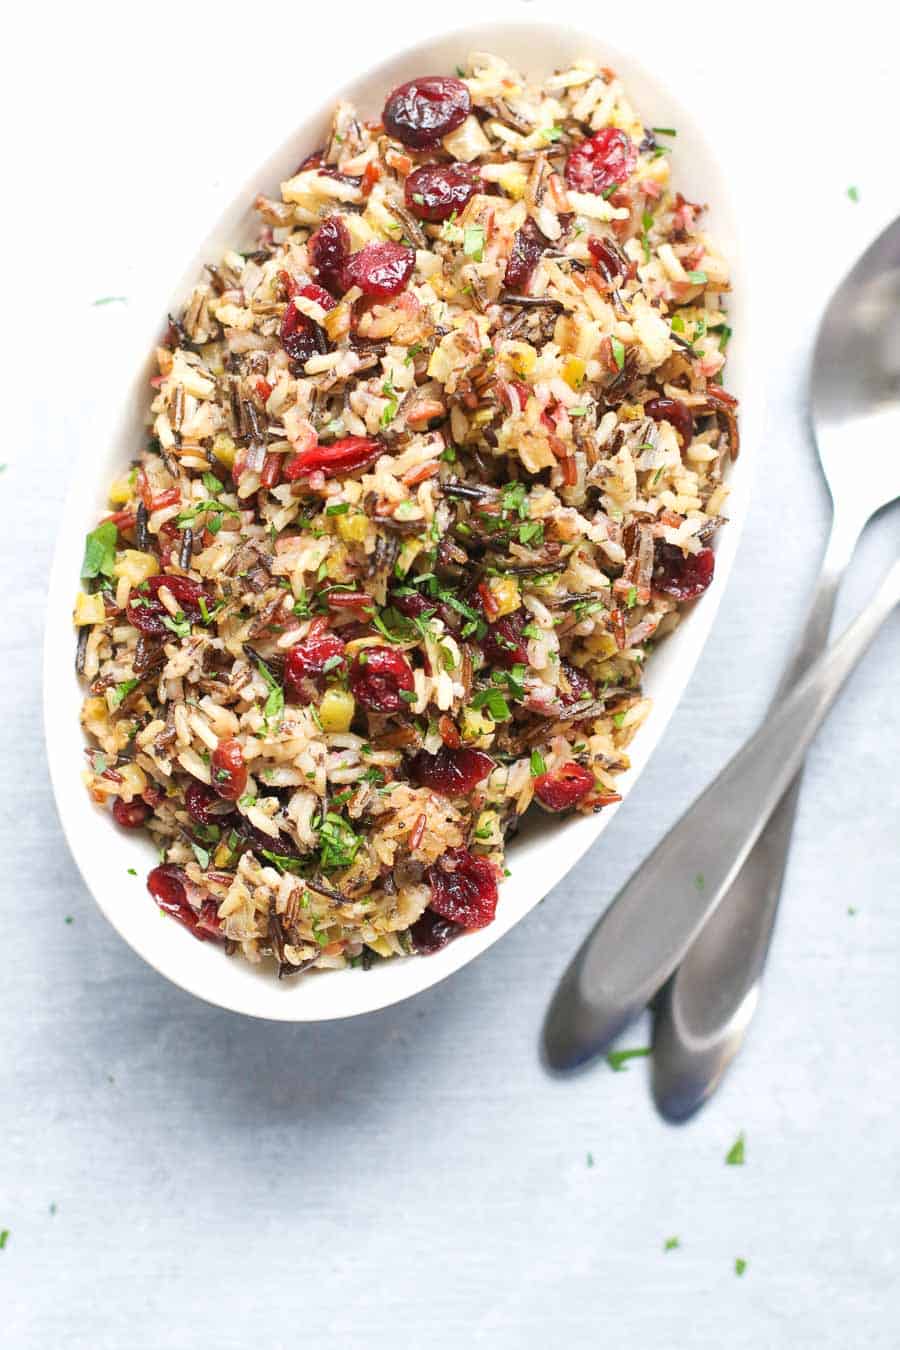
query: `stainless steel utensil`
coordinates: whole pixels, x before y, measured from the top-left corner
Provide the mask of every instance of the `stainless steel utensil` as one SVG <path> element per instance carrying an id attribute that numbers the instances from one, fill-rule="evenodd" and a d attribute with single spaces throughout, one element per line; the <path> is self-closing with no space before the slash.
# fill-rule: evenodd
<path id="1" fill-rule="evenodd" d="M 684 815 L 632 877 L 591 932 L 563 976 L 550 1007 L 544 1027 L 544 1053 L 549 1067 L 559 1071 L 580 1067 L 604 1051 L 639 1014 L 676 969 L 729 888 L 774 809 L 800 767 L 809 745 L 844 683 L 893 608 L 900 603 L 900 560 L 896 561 L 875 596 L 835 645 L 812 666 L 782 703 Z"/>
<path id="2" fill-rule="evenodd" d="M 810 381 L 810 422 L 834 508 L 831 532 L 806 628 L 774 698 L 773 710 L 826 645 L 838 587 L 864 525 L 879 510 L 900 495 L 900 221 L 896 221 L 870 246 L 835 292 L 823 316 L 814 351 Z M 760 981 L 776 916 L 799 794 L 799 774 L 777 807 L 719 905 L 656 1004 L 654 1029 L 653 1090 L 659 1110 L 669 1119 L 686 1119 L 709 1097 L 740 1048 L 758 1002 Z"/>

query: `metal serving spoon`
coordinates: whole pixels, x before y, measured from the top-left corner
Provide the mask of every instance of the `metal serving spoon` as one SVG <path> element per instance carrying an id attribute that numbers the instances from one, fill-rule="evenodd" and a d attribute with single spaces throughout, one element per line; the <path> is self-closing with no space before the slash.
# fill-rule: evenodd
<path id="1" fill-rule="evenodd" d="M 838 587 L 866 522 L 879 510 L 900 495 L 900 223 L 896 221 L 870 246 L 834 293 L 820 324 L 810 374 L 810 421 L 834 509 L 831 531 L 805 631 L 776 692 L 773 710 L 826 645 Z M 657 1002 L 654 1028 L 653 1093 L 661 1113 L 669 1119 L 687 1119 L 710 1097 L 741 1045 L 755 1011 L 784 876 L 800 788 L 799 774 L 777 807 L 717 909 Z"/>
<path id="2" fill-rule="evenodd" d="M 810 744 L 843 685 L 890 613 L 900 602 L 900 562 L 898 558 L 872 600 L 832 648 L 820 658 L 643 863 L 592 930 L 560 981 L 544 1026 L 544 1054 L 549 1067 L 561 1071 L 578 1068 L 606 1050 L 616 1038 L 639 1015 L 681 962 L 731 885 L 777 804 L 799 769 Z"/>
<path id="3" fill-rule="evenodd" d="M 657 991 L 691 948 L 690 956 L 672 986 L 657 1025 L 655 1094 L 663 1112 L 676 1119 L 688 1115 L 708 1096 L 738 1048 L 752 1016 L 775 915 L 796 803 L 797 785 L 791 786 L 812 737 L 841 685 L 886 614 L 884 588 L 833 651 L 785 702 L 780 694 L 766 724 L 675 827 L 620 894 L 584 944 L 560 984 L 545 1023 L 545 1054 L 551 1068 L 575 1068 L 603 1050 Z M 838 583 L 863 526 L 872 514 L 900 493 L 900 326 L 900 221 L 874 243 L 835 293 L 823 320 L 816 348 L 811 386 L 813 419 L 822 461 L 835 505 L 835 519 L 817 596 L 801 648 L 781 687 L 789 686 L 825 643 Z M 774 808 L 790 786 L 765 838 L 756 845 Z M 695 941 L 710 915 L 717 918 Z M 885 586 L 899 575 L 895 566 Z"/>

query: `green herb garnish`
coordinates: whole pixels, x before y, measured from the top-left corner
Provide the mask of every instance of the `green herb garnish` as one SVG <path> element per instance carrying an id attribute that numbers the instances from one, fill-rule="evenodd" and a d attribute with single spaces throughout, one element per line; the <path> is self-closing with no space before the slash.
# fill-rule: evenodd
<path id="1" fill-rule="evenodd" d="M 625 360 L 625 349 L 623 343 L 617 338 L 613 336 L 610 339 L 610 347 L 616 367 L 620 371 L 624 368 Z"/>
<path id="2" fill-rule="evenodd" d="M 86 536 L 84 556 L 80 575 L 82 579 L 91 579 L 101 575 L 112 578 L 118 532 L 116 525 L 110 520 L 100 525 Z"/>
<path id="3" fill-rule="evenodd" d="M 726 1164 L 732 1166 L 743 1166 L 745 1162 L 745 1137 L 742 1131 L 727 1153 L 725 1159 Z"/>
<path id="4" fill-rule="evenodd" d="M 652 1052 L 651 1047 L 644 1047 L 607 1052 L 606 1059 L 608 1064 L 613 1071 L 618 1072 L 625 1071 L 625 1066 L 630 1060 L 649 1056 Z"/>

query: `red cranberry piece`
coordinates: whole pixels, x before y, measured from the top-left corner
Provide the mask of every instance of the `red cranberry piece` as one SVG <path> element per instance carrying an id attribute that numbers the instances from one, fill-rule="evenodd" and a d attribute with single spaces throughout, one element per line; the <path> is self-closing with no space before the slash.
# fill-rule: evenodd
<path id="1" fill-rule="evenodd" d="M 519 611 L 510 615 L 504 616 L 489 626 L 481 642 L 482 649 L 488 665 L 510 668 L 517 664 L 527 664 L 528 658 L 526 646 L 522 639 L 522 629 L 524 625 L 524 619 Z"/>
<path id="2" fill-rule="evenodd" d="M 149 874 L 147 880 L 147 887 L 160 909 L 172 916 L 200 940 L 206 940 L 206 934 L 198 928 L 198 915 L 188 901 L 185 883 L 186 879 L 185 874 L 181 868 L 172 864 L 163 864 L 153 869 Z"/>
<path id="3" fill-rule="evenodd" d="M 432 954 L 445 946 L 463 930 L 461 926 L 446 919 L 427 908 L 420 918 L 409 930 L 413 947 L 416 952 L 423 955 Z"/>
<path id="4" fill-rule="evenodd" d="M 318 445 L 289 459 L 283 470 L 284 479 L 290 481 L 308 477 L 312 472 L 321 471 L 327 478 L 346 475 L 372 464 L 385 449 L 379 440 L 352 436 L 334 442 L 328 445 Z"/>
<path id="5" fill-rule="evenodd" d="M 462 124 L 471 109 L 471 98 L 467 86 L 457 78 L 438 76 L 412 80 L 394 89 L 388 97 L 383 109 L 382 120 L 388 134 L 408 147 L 415 149 L 423 149 L 434 146 L 445 136 Z"/>
<path id="6" fill-rule="evenodd" d="M 287 690 L 297 701 L 307 704 L 312 700 L 308 696 L 308 681 L 319 683 L 324 675 L 344 666 L 344 641 L 336 634 L 326 631 L 309 636 L 295 645 L 289 650 L 285 666 L 285 683 Z"/>
<path id="7" fill-rule="evenodd" d="M 211 757 L 213 788 L 218 795 L 228 801 L 235 801 L 242 796 L 246 788 L 248 773 L 244 760 L 242 748 L 236 740 L 225 740 L 219 742 Z"/>
<path id="8" fill-rule="evenodd" d="M 466 164 L 453 163 L 449 164 L 426 164 L 412 172 L 406 179 L 404 192 L 406 205 L 411 213 L 421 219 L 435 223 L 445 221 L 455 212 L 461 212 L 476 190 L 476 178 L 473 169 Z"/>
<path id="9" fill-rule="evenodd" d="M 606 127 L 574 146 L 567 159 L 564 172 L 567 184 L 577 191 L 594 194 L 602 194 L 607 188 L 623 184 L 637 163 L 637 149 L 627 135 L 618 128 Z"/>
<path id="10" fill-rule="evenodd" d="M 201 596 L 209 609 L 215 604 L 204 591 L 200 584 L 186 577 L 166 574 L 157 574 L 149 578 L 131 591 L 126 608 L 126 615 L 130 622 L 143 633 L 153 636 L 162 636 L 172 631 L 166 621 L 171 621 L 171 614 L 157 597 L 160 590 L 164 585 L 174 598 L 182 613 L 192 622 L 200 620 L 202 615 L 199 603 Z"/>
<path id="11" fill-rule="evenodd" d="M 315 283 L 308 283 L 299 289 L 298 294 L 318 304 L 327 312 L 335 307 L 337 302 L 329 292 Z"/>
<path id="12" fill-rule="evenodd" d="M 680 601 L 695 599 L 704 593 L 714 579 L 715 556 L 711 548 L 703 548 L 698 553 L 685 555 L 680 548 L 663 541 L 657 541 L 652 583 L 654 588 Z"/>
<path id="13" fill-rule="evenodd" d="M 526 291 L 535 268 L 547 244 L 545 237 L 530 217 L 515 234 L 511 251 L 507 262 L 504 283 L 508 290 L 518 293 Z"/>
<path id="14" fill-rule="evenodd" d="M 495 763 L 487 754 L 474 749 L 462 747 L 455 749 L 443 744 L 434 755 L 422 750 L 414 755 L 410 764 L 410 778 L 416 784 L 449 797 L 467 795 L 490 773 Z"/>
<path id="15" fill-rule="evenodd" d="M 587 242 L 589 251 L 596 266 L 603 276 L 607 283 L 611 284 L 616 280 L 626 275 L 629 269 L 629 264 L 627 260 L 611 239 L 597 237 L 590 237 Z"/>
<path id="16" fill-rule="evenodd" d="M 220 797 L 212 788 L 197 780 L 191 780 L 185 791 L 185 806 L 192 819 L 202 825 L 207 826 L 217 824 L 227 812 L 222 809 Z M 214 805 L 218 805 L 216 810 L 211 809 Z"/>
<path id="17" fill-rule="evenodd" d="M 559 696 L 560 700 L 567 708 L 579 702 L 587 704 L 593 700 L 594 690 L 591 680 L 585 673 L 564 660 L 561 664 L 561 671 L 569 685 L 568 690 L 564 691 L 560 687 Z"/>
<path id="18" fill-rule="evenodd" d="M 349 257 L 343 271 L 343 285 L 345 290 L 357 285 L 366 295 L 378 298 L 385 298 L 397 294 L 406 287 L 415 265 L 415 250 L 387 240 L 387 242 L 369 244 Z"/>
<path id="19" fill-rule="evenodd" d="M 349 675 L 350 686 L 356 700 L 369 709 L 380 712 L 396 712 L 405 704 L 400 693 L 411 691 L 414 687 L 413 671 L 404 657 L 397 651 L 384 647 L 370 647 L 362 651 L 354 658 Z"/>
<path id="20" fill-rule="evenodd" d="M 437 606 L 437 602 L 428 599 L 417 590 L 407 594 L 400 595 L 392 592 L 390 596 L 390 604 L 400 613 L 406 617 L 419 617 L 427 613 L 435 613 Z"/>
<path id="21" fill-rule="evenodd" d="M 675 428 L 685 445 L 690 444 L 694 433 L 694 424 L 693 415 L 689 407 L 682 400 L 666 397 L 658 397 L 647 400 L 644 404 L 644 412 L 656 422 L 667 421 Z"/>
<path id="22" fill-rule="evenodd" d="M 535 795 L 542 804 L 550 810 L 556 812 L 564 811 L 574 806 L 581 801 L 594 789 L 595 781 L 593 773 L 587 768 L 571 760 L 552 770 L 537 777 L 534 782 Z"/>
<path id="23" fill-rule="evenodd" d="M 465 848 L 447 849 L 439 860 L 428 869 L 426 876 L 432 889 L 431 910 L 443 917 L 470 929 L 484 927 L 494 920 L 498 896 L 495 870 L 488 860 L 473 855 Z"/>
<path id="24" fill-rule="evenodd" d="M 136 829 L 141 827 L 151 814 L 151 809 L 141 798 L 137 797 L 127 804 L 122 798 L 116 798 L 113 803 L 112 812 L 117 824 L 126 829 Z"/>
<path id="25" fill-rule="evenodd" d="M 322 285 L 332 292 L 341 293 L 341 279 L 344 266 L 350 254 L 351 246 L 350 236 L 345 223 L 337 214 L 326 218 L 311 238 L 308 245 L 308 254 L 311 266 Z"/>
<path id="26" fill-rule="evenodd" d="M 299 311 L 293 303 L 289 303 L 285 311 L 281 326 L 280 336 L 283 347 L 294 364 L 301 367 L 314 355 L 326 353 L 329 348 L 324 330 L 310 318 Z"/>

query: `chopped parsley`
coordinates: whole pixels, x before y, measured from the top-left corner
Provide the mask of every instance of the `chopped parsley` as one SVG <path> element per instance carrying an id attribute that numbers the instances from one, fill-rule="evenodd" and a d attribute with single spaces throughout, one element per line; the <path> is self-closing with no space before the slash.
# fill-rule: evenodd
<path id="1" fill-rule="evenodd" d="M 637 602 L 637 588 L 632 585 L 627 594 L 626 601 L 626 605 L 629 609 L 634 608 Z"/>
<path id="2" fill-rule="evenodd" d="M 624 710 L 613 715 L 612 720 L 616 728 L 619 729 L 623 726 L 626 714 Z"/>
<path id="3" fill-rule="evenodd" d="M 701 873 L 696 873 L 694 880 L 694 885 L 698 892 L 703 892 L 705 888 L 705 876 Z"/>
<path id="4" fill-rule="evenodd" d="M 465 226 L 463 244 L 464 254 L 475 262 L 482 262 L 485 238 L 484 226 Z"/>
<path id="5" fill-rule="evenodd" d="M 423 344 L 416 342 L 410 346 L 404 359 L 404 365 L 411 365 L 414 359 L 423 349 Z"/>
<path id="6" fill-rule="evenodd" d="M 554 143 L 560 140 L 563 134 L 563 128 L 554 124 L 553 126 L 541 130 L 540 135 L 546 140 Z"/>
<path id="7" fill-rule="evenodd" d="M 623 370 L 625 362 L 625 349 L 623 343 L 617 338 L 611 335 L 610 340 L 611 352 L 616 366 L 619 371 Z"/>
<path id="8" fill-rule="evenodd" d="M 10 1235 L 10 1229 L 4 1229 L 0 1231 L 0 1250 L 5 1248 Z"/>
<path id="9" fill-rule="evenodd" d="M 531 777 L 537 777 L 546 773 L 546 765 L 544 760 L 539 751 L 535 749 L 531 751 L 530 762 Z"/>
<path id="10" fill-rule="evenodd" d="M 212 498 L 224 490 L 224 485 L 212 472 L 204 472 L 202 476 L 202 483 Z"/>
<path id="11" fill-rule="evenodd" d="M 852 185 L 847 188 L 847 198 L 854 203 L 859 203 L 859 189 L 855 186 Z"/>
<path id="12" fill-rule="evenodd" d="M 326 516 L 335 516 L 345 514 L 349 512 L 350 506 L 350 502 L 343 502 L 331 503 L 326 508 L 325 512 Z"/>
<path id="13" fill-rule="evenodd" d="M 680 1239 L 676 1236 L 672 1236 L 665 1239 L 663 1250 L 667 1252 L 678 1249 L 680 1246 Z"/>
<path id="14" fill-rule="evenodd" d="M 126 304 L 128 303 L 127 297 L 122 295 L 113 295 L 111 296 L 106 296 L 95 299 L 92 303 L 92 307 L 99 307 L 117 303 Z"/>
<path id="15" fill-rule="evenodd" d="M 650 129 L 654 135 L 664 135 L 674 137 L 678 136 L 675 128 L 657 127 L 651 127 Z"/>
<path id="16" fill-rule="evenodd" d="M 588 1151 L 586 1157 L 586 1164 L 588 1168 L 593 1168 L 594 1164 L 594 1158 L 592 1152 Z"/>
<path id="17" fill-rule="evenodd" d="M 83 580 L 92 579 L 101 575 L 112 578 L 118 532 L 116 525 L 110 520 L 100 525 L 86 536 L 84 556 L 80 575 Z"/>
<path id="18" fill-rule="evenodd" d="M 687 271 L 687 278 L 692 284 L 699 285 L 705 285 L 708 281 L 708 277 L 706 272 L 702 270 Z"/>
<path id="19" fill-rule="evenodd" d="M 127 874 L 131 876 L 137 876 L 137 872 L 135 868 L 127 868 Z"/>
<path id="20" fill-rule="evenodd" d="M 118 707 L 132 690 L 136 688 L 140 683 L 139 679 L 135 678 L 118 683 L 112 695 L 113 706 Z"/>
<path id="21" fill-rule="evenodd" d="M 732 1166 L 743 1166 L 745 1162 L 745 1135 L 741 1132 L 727 1153 L 725 1159 L 726 1164 Z"/>
<path id="22" fill-rule="evenodd" d="M 495 687 L 477 692 L 472 699 L 471 705 L 474 710 L 485 708 L 495 722 L 511 720 L 511 713 L 506 699 L 499 689 Z"/>
<path id="23" fill-rule="evenodd" d="M 263 709 L 263 714 L 268 728 L 270 722 L 274 722 L 279 725 L 283 714 L 285 702 L 283 689 L 264 661 L 258 660 L 255 664 L 269 691 L 267 699 Z"/>
<path id="24" fill-rule="evenodd" d="M 174 617 L 170 615 L 166 616 L 162 621 L 164 626 L 180 638 L 185 638 L 190 636 L 191 630 L 191 625 L 190 621 L 184 613 L 179 610 Z"/>
<path id="25" fill-rule="evenodd" d="M 606 1059 L 609 1066 L 614 1072 L 623 1072 L 628 1061 L 635 1059 L 649 1056 L 652 1052 L 651 1047 L 643 1047 L 607 1052 Z"/>
<path id="26" fill-rule="evenodd" d="M 736 1257 L 734 1265 L 735 1275 L 739 1277 L 743 1276 L 747 1268 L 747 1260 L 741 1257 Z"/>
<path id="27" fill-rule="evenodd" d="M 388 401 L 381 415 L 380 426 L 385 429 L 395 419 L 399 404 L 396 391 L 393 384 L 392 377 L 389 376 L 382 385 L 382 394 Z"/>
<path id="28" fill-rule="evenodd" d="M 206 870 L 210 862 L 210 853 L 201 846 L 192 841 L 191 847 L 195 857 L 201 869 Z"/>
<path id="29" fill-rule="evenodd" d="M 348 867 L 353 863 L 362 841 L 347 822 L 336 812 L 326 812 L 319 831 L 320 861 L 323 869 L 328 870 Z"/>

